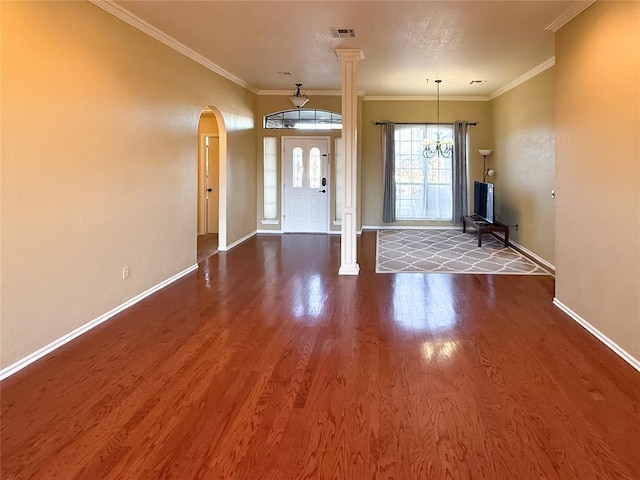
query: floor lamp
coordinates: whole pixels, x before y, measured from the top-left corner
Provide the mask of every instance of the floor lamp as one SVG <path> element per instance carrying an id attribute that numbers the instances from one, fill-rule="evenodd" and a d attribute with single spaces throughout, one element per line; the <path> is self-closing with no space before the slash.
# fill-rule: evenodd
<path id="1" fill-rule="evenodd" d="M 486 181 L 487 176 L 493 176 L 493 175 L 495 171 L 492 169 L 487 169 L 486 166 L 486 161 L 488 156 L 492 153 L 492 149 L 480 149 L 478 150 L 479 154 L 483 157 L 483 181 L 487 182 Z"/>

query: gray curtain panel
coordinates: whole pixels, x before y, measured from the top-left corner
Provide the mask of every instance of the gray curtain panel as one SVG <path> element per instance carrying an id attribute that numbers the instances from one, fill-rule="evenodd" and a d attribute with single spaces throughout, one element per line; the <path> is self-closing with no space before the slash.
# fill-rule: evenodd
<path id="1" fill-rule="evenodd" d="M 457 120 L 454 124 L 454 140 L 453 163 L 453 170 L 452 187 L 453 193 L 452 212 L 453 210 L 452 220 L 454 224 L 458 225 L 462 223 L 462 217 L 468 214 L 469 210 L 467 176 L 467 135 L 468 127 L 467 122 Z"/>
<path id="2" fill-rule="evenodd" d="M 384 168 L 383 189 L 383 223 L 396 222 L 396 213 L 395 209 L 396 197 L 395 172 L 395 157 L 394 150 L 395 146 L 394 142 L 395 128 L 395 123 L 389 122 L 382 126 L 383 138 L 383 164 Z"/>

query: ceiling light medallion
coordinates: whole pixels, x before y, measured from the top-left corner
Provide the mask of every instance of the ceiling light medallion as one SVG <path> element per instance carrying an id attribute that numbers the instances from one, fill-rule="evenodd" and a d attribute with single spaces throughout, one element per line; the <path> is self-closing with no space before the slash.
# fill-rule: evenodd
<path id="1" fill-rule="evenodd" d="M 423 143 L 424 148 L 423 155 L 427 158 L 432 158 L 438 156 L 447 158 L 451 158 L 453 151 L 453 143 L 450 138 L 442 139 L 442 135 L 443 133 L 440 128 L 439 114 L 440 110 L 440 104 L 439 91 L 441 80 L 438 79 L 434 81 L 437 85 L 437 128 L 435 137 L 435 141 L 429 138 L 424 138 Z"/>
<path id="2" fill-rule="evenodd" d="M 309 100 L 305 93 L 301 93 L 300 89 L 302 85 L 301 83 L 295 83 L 297 88 L 295 93 L 289 97 L 289 99 L 295 107 L 300 108 L 306 104 Z"/>

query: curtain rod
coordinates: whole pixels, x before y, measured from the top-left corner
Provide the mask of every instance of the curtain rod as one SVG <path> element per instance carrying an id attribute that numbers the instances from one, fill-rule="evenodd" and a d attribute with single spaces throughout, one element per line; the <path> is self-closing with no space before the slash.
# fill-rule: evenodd
<path id="1" fill-rule="evenodd" d="M 437 125 L 437 123 L 429 123 L 411 122 L 405 123 L 397 122 L 393 122 L 397 125 Z M 379 122 L 377 121 L 373 123 L 376 125 L 384 125 L 390 122 Z M 468 127 L 469 126 L 476 126 L 478 122 L 467 122 Z M 447 124 L 445 123 L 440 123 L 443 124 Z"/>

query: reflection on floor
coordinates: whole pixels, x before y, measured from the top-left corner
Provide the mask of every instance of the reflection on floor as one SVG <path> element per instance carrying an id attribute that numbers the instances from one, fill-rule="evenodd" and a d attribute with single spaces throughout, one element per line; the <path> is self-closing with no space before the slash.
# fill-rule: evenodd
<path id="1" fill-rule="evenodd" d="M 218 233 L 210 233 L 212 234 L 199 235 L 197 238 L 197 262 L 199 263 L 211 256 L 217 253 L 218 245 Z"/>
<path id="2" fill-rule="evenodd" d="M 7 480 L 145 480 L 149 479 L 303 480 L 513 480 L 640 480 L 640 374 L 590 333 L 553 305 L 554 277 L 545 275 L 375 274 L 376 233 L 366 230 L 358 240 L 359 276 L 338 276 L 341 259 L 340 238 L 332 235 L 255 235 L 231 250 L 209 257 L 194 271 L 3 381 L 0 386 L 0 478 Z"/>

